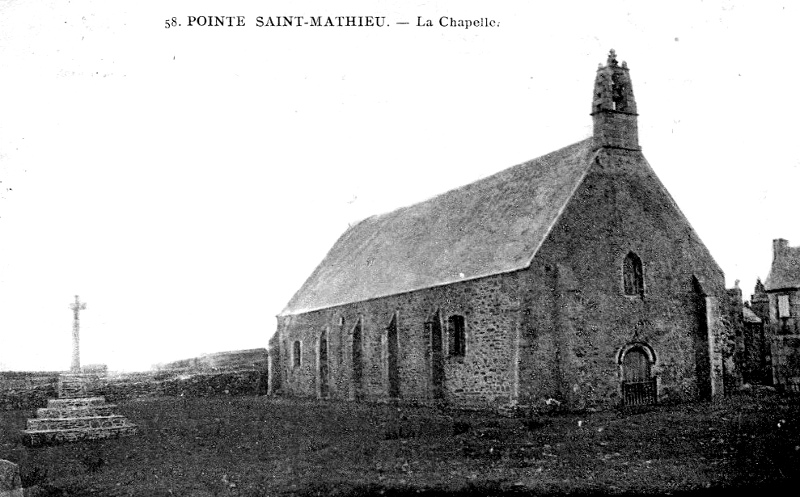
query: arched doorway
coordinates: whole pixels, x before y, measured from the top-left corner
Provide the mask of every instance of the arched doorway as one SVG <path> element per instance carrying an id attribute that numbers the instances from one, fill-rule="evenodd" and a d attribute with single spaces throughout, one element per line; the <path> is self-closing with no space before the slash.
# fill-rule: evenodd
<path id="1" fill-rule="evenodd" d="M 623 404 L 627 406 L 634 405 L 648 405 L 657 403 L 657 379 L 652 373 L 652 367 L 655 362 L 655 354 L 650 346 L 641 342 L 628 344 L 619 351 L 618 362 L 620 366 L 621 382 Z"/>

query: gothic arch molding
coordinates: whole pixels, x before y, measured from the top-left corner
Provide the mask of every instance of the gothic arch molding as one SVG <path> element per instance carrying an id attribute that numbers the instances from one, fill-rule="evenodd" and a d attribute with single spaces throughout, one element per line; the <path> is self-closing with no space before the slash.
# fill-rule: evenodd
<path id="1" fill-rule="evenodd" d="M 620 348 L 617 353 L 617 358 L 616 358 L 618 365 L 622 366 L 625 355 L 632 350 L 639 349 L 643 351 L 651 366 L 655 365 L 657 358 L 656 354 L 652 347 L 648 343 L 641 341 L 633 341 Z"/>

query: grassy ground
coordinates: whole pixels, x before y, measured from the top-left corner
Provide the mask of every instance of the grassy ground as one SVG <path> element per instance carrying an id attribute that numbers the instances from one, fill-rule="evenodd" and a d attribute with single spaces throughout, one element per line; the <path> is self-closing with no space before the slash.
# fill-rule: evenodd
<path id="1" fill-rule="evenodd" d="M 0 412 L 0 457 L 20 464 L 24 485 L 39 487 L 35 495 L 138 495 L 142 496 L 181 495 L 376 495 L 425 494 L 477 495 L 675 493 L 800 483 L 800 399 L 768 394 L 748 394 L 713 403 L 658 407 L 638 412 L 612 411 L 588 414 L 564 414 L 522 419 L 443 411 L 430 408 L 400 408 L 384 405 L 270 399 L 265 397 L 167 398 L 121 403 L 119 410 L 140 426 L 140 434 L 130 438 L 29 449 L 19 444 L 19 433 L 31 411 Z"/>

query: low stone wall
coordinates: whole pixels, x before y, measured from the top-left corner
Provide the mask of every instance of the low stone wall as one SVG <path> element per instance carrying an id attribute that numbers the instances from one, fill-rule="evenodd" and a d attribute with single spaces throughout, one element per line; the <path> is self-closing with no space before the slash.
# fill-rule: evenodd
<path id="1" fill-rule="evenodd" d="M 261 395 L 267 393 L 267 375 L 265 370 L 248 370 L 225 371 L 194 373 L 185 373 L 174 375 L 164 372 L 140 373 L 110 377 L 100 382 L 96 394 L 103 395 L 111 402 L 116 402 L 133 398 L 167 396 L 182 396 L 199 397 L 219 395 Z"/>
<path id="2" fill-rule="evenodd" d="M 255 395 L 266 394 L 268 385 L 266 370 L 245 370 L 225 372 L 206 373 L 184 376 L 162 381 L 163 395 L 172 396 L 187 396 L 198 397 L 216 395 Z"/>
<path id="3" fill-rule="evenodd" d="M 48 399 L 56 397 L 57 391 L 59 372 L 0 372 L 0 410 L 32 409 L 46 405 Z"/>
<path id="4" fill-rule="evenodd" d="M 220 395 L 262 395 L 267 393 L 268 377 L 266 369 L 249 369 L 190 373 L 182 373 L 166 371 L 110 374 L 106 376 L 96 375 L 86 384 L 81 392 L 81 396 L 103 396 L 111 403 L 143 397 L 180 396 L 200 397 Z M 0 409 L 6 410 L 21 409 L 34 409 L 44 407 L 48 400 L 59 396 L 59 372 L 40 373 L 32 372 L 0 372 Z"/>
<path id="5" fill-rule="evenodd" d="M 263 348 L 254 349 L 227 351 L 200 355 L 202 356 L 167 363 L 154 365 L 153 369 L 157 371 L 173 371 L 177 370 L 194 372 L 201 371 L 226 370 L 263 369 L 267 368 L 267 358 L 268 354 L 267 349 Z"/>

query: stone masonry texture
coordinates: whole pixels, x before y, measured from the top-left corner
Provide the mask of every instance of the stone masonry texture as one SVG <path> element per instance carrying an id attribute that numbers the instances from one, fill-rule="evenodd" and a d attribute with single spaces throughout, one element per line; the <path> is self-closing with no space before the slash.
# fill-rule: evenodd
<path id="1" fill-rule="evenodd" d="M 0 497 L 23 497 L 24 494 L 18 465 L 6 460 L 0 459 Z"/>
<path id="2" fill-rule="evenodd" d="M 542 408 L 555 400 L 570 408 L 603 408 L 622 403 L 625 354 L 646 358 L 637 371 L 655 388 L 659 403 L 716 397 L 740 380 L 730 345 L 741 339 L 741 330 L 731 332 L 730 312 L 742 312 L 725 289 L 723 273 L 644 158 L 638 144 L 637 109 L 626 63 L 619 65 L 612 50 L 606 66 L 598 69 L 592 106 L 594 137 L 423 203 L 425 209 L 403 208 L 344 234 L 280 317 L 275 336 L 269 341 L 274 393 L 378 401 L 391 399 L 390 392 L 403 402 L 442 402 L 455 406 L 505 409 L 516 406 Z M 473 268 L 479 263 L 476 253 L 506 270 L 459 281 L 434 270 L 463 262 Z M 633 253 L 640 262 L 641 291 L 626 295 L 623 272 L 627 255 Z M 386 295 L 392 275 L 411 282 L 414 270 L 426 275 L 431 284 L 419 289 Z M 452 351 L 451 316 L 463 317 L 466 346 L 463 356 Z M 375 266 L 387 269 L 380 274 L 352 263 L 365 253 L 389 255 Z M 439 230 L 429 239 L 446 241 L 459 249 L 449 256 L 446 244 L 434 248 L 419 227 L 434 226 Z M 342 281 L 357 288 L 344 293 L 368 297 L 356 301 L 338 300 L 329 290 L 342 288 Z M 366 231 L 387 218 L 401 234 L 393 237 Z M 519 252 L 535 235 L 538 241 L 525 258 Z M 485 208 L 473 196 L 477 192 L 495 200 Z M 453 205 L 469 206 L 471 217 L 452 211 Z M 402 230 L 415 234 L 415 245 L 404 242 Z M 396 334 L 387 331 L 394 319 L 398 345 L 387 343 Z M 537 189 L 526 189 L 526 177 L 537 181 Z M 463 224 L 441 221 L 448 214 Z M 500 199 L 531 203 L 509 205 Z M 535 199 L 518 193 L 536 191 Z M 370 283 L 377 289 L 369 298 Z M 393 250 L 383 250 L 389 240 Z"/>
<path id="3" fill-rule="evenodd" d="M 644 342 L 655 352 L 654 372 L 659 380 L 659 398 L 663 401 L 692 398 L 698 395 L 696 352 L 708 348 L 708 336 L 702 335 L 700 321 L 708 318 L 697 306 L 698 295 L 691 282 L 696 277 L 706 283 L 705 293 L 722 297 L 724 290 L 723 275 L 693 231 L 652 174 L 640 152 L 610 149 L 598 155 L 596 165 L 537 255 L 530 270 L 521 274 L 524 306 L 528 315 L 523 327 L 520 358 L 520 400 L 532 401 L 545 395 L 562 398 L 578 408 L 618 404 L 621 370 L 616 355 L 627 343 Z M 631 250 L 641 258 L 644 270 L 644 296 L 624 296 L 622 284 L 622 261 Z"/>
<path id="4" fill-rule="evenodd" d="M 116 402 L 143 397 L 173 396 L 254 395 L 267 394 L 268 379 L 266 369 L 213 371 L 190 374 L 167 371 L 116 374 L 105 376 L 99 376 L 83 386 L 65 386 L 61 381 L 61 386 L 67 395 L 102 396 L 111 402 Z M 59 373 L 39 373 L 1 372 L 0 377 L 0 408 L 5 410 L 16 409 L 37 409 L 58 395 L 59 387 Z M 60 402 L 66 399 L 56 399 Z"/>
<path id="5" fill-rule="evenodd" d="M 620 402 L 621 369 L 617 353 L 630 342 L 644 342 L 656 353 L 652 371 L 657 375 L 660 401 L 685 400 L 700 396 L 699 382 L 713 383 L 708 390 L 722 391 L 722 359 L 716 335 L 722 333 L 720 320 L 709 322 L 709 313 L 697 303 L 725 298 L 723 274 L 637 151 L 613 149 L 601 151 L 590 173 L 534 259 L 529 269 L 291 316 L 279 317 L 279 353 L 284 390 L 289 394 L 317 396 L 319 342 L 321 331 L 327 330 L 329 396 L 339 398 L 388 399 L 386 329 L 395 313 L 398 318 L 400 399 L 433 401 L 431 344 L 424 323 L 439 316 L 445 336 L 449 315 L 463 315 L 466 323 L 467 349 L 464 357 L 448 357 L 444 339 L 445 402 L 466 406 L 489 406 L 512 403 L 539 405 L 553 397 L 577 408 L 615 405 Z M 641 257 L 644 267 L 644 297 L 622 294 L 622 261 L 631 250 Z M 363 375 L 359 385 L 353 383 L 352 333 L 357 321 L 361 320 Z M 290 362 L 296 340 L 301 344 L 300 365 Z M 697 360 L 713 363 L 699 379 Z M 701 295 L 692 280 L 702 281 Z"/>

